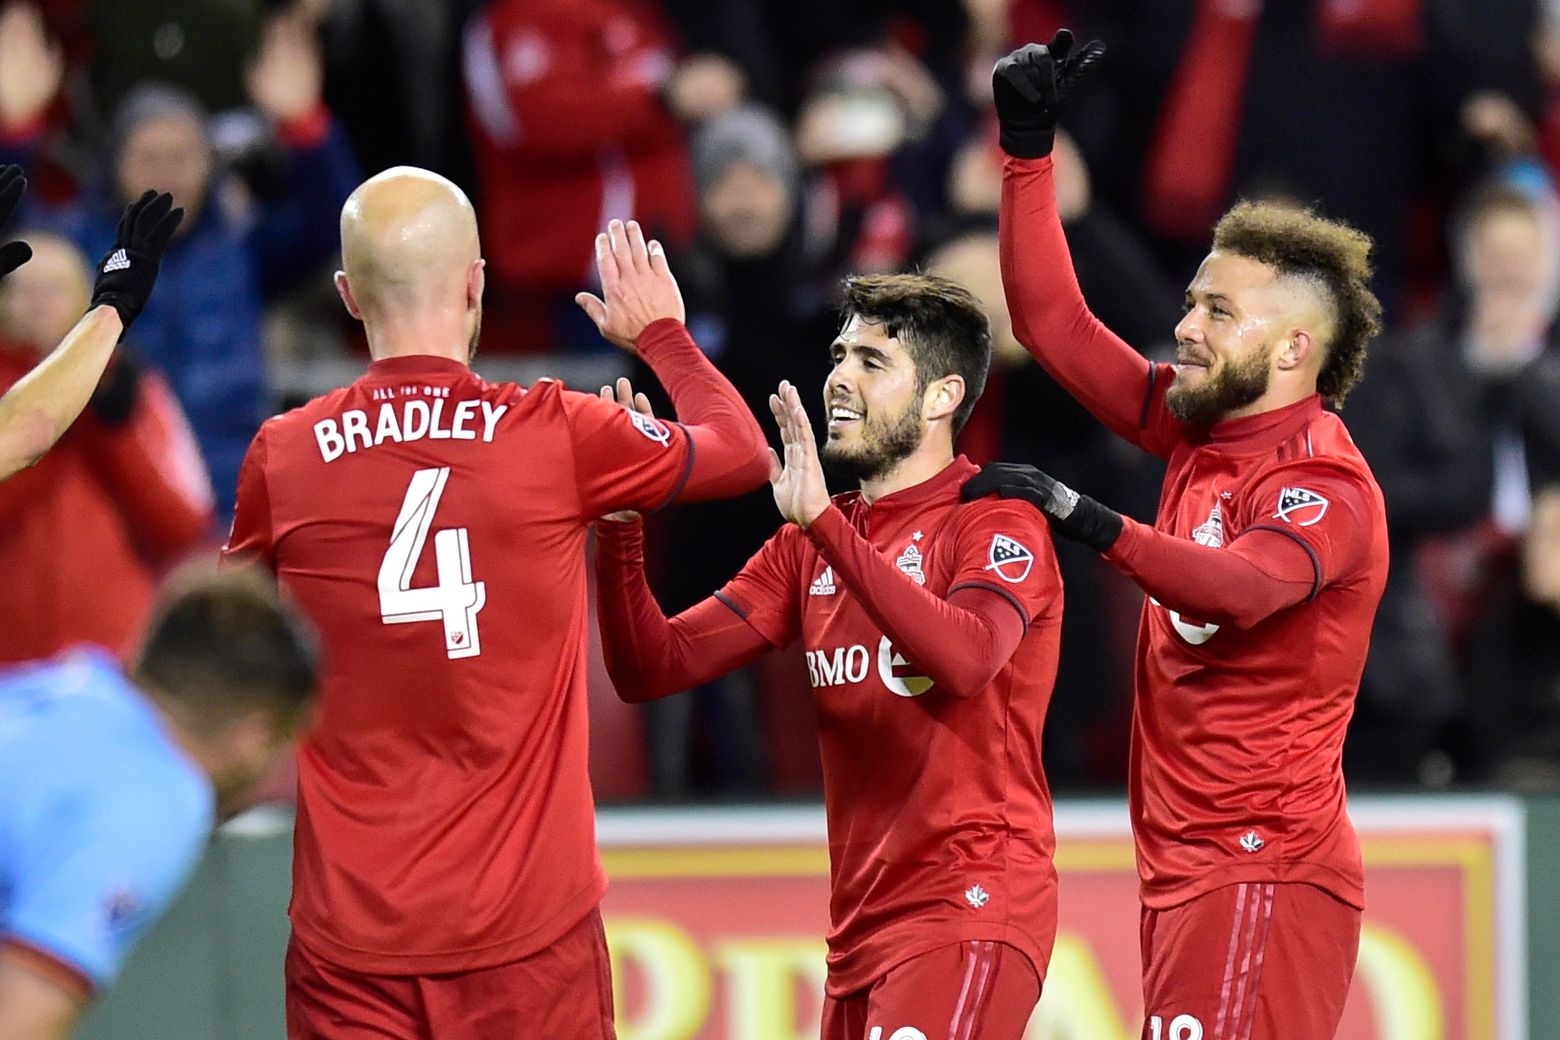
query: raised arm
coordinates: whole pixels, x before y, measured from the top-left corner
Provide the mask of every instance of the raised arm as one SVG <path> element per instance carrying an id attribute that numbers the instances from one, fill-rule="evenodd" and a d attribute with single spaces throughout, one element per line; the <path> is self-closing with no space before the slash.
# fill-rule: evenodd
<path id="1" fill-rule="evenodd" d="M 148 192 L 128 208 L 120 224 L 114 248 L 99 264 L 90 309 L 49 356 L 0 398 L 0 480 L 37 461 L 64 434 L 91 397 L 119 339 L 144 306 L 155 282 L 161 255 L 184 213 L 171 208 L 171 196 Z M 0 168 L 0 225 L 19 201 L 25 184 L 18 167 Z M 30 250 L 19 242 L 0 247 L 0 277 L 30 257 Z"/>
<path id="2" fill-rule="evenodd" d="M 575 299 L 609 341 L 641 356 L 666 389 L 689 440 L 690 459 L 683 483 L 673 498 L 692 501 L 736 496 L 762 485 L 768 471 L 766 443 L 757 422 L 729 381 L 717 371 L 694 342 L 683 323 L 685 312 L 679 289 L 659 242 L 646 242 L 638 223 L 613 220 L 596 240 L 596 257 L 604 298 L 581 292 Z M 620 508 L 629 503 L 620 502 L 606 508 Z"/>
<path id="3" fill-rule="evenodd" d="M 1002 276 L 1016 337 L 1053 377 L 1114 433 L 1157 454 L 1167 454 L 1152 413 L 1156 368 L 1108 329 L 1090 312 L 1078 284 L 1057 207 L 1051 154 L 1056 125 L 1070 90 L 1103 53 L 1103 45 L 1091 43 L 1074 56 L 1070 34 L 1063 29 L 1049 45 L 1030 44 L 998 62 L 992 78 L 1005 158 L 999 219 Z"/>

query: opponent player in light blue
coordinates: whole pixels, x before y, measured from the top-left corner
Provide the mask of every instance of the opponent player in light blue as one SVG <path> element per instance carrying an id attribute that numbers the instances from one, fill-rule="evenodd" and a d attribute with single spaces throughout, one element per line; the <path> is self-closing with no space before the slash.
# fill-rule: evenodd
<path id="1" fill-rule="evenodd" d="M 166 597 L 128 674 L 102 651 L 84 648 L 0 675 L 0 1039 L 53 1040 L 67 1036 L 88 1000 L 111 985 L 132 946 L 169 905 L 199 860 L 214 821 L 230 814 L 285 747 L 314 692 L 317 665 L 314 639 L 267 584 L 242 571 L 199 577 Z"/>

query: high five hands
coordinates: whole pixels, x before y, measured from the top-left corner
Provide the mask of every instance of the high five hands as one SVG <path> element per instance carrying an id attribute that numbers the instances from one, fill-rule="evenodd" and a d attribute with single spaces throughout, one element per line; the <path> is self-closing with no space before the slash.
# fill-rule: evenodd
<path id="1" fill-rule="evenodd" d="M 623 349 L 633 353 L 635 341 L 648 325 L 662 317 L 685 321 L 685 309 L 678 285 L 669 268 L 663 247 L 656 241 L 647 242 L 637 221 L 611 220 L 606 232 L 597 235 L 595 242 L 596 262 L 602 288 L 602 298 L 582 291 L 574 299 L 596 325 L 604 338 Z"/>
<path id="2" fill-rule="evenodd" d="M 795 387 L 785 380 L 768 400 L 782 439 L 783 456 L 770 449 L 770 480 L 777 507 L 785 519 L 806 528 L 830 506 L 830 500 L 812 426 Z"/>

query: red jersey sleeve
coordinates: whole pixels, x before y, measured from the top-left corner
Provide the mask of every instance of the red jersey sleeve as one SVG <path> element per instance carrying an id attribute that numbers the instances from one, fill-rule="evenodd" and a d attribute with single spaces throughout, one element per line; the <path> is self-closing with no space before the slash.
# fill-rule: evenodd
<path id="1" fill-rule="evenodd" d="M 1367 478 L 1351 468 L 1326 459 L 1311 459 L 1283 465 L 1258 478 L 1243 494 L 1235 517 L 1241 533 L 1225 548 L 1203 546 L 1125 518 L 1122 535 L 1104 556 L 1165 607 L 1217 623 L 1248 629 L 1277 612 L 1314 598 L 1328 584 L 1351 579 L 1369 562 L 1371 497 Z"/>
<path id="2" fill-rule="evenodd" d="M 1035 159 L 1005 158 L 999 221 L 1002 278 L 1016 338 L 1065 389 L 1117 435 L 1161 457 L 1168 457 L 1181 435 L 1181 427 L 1164 406 L 1164 395 L 1174 373 L 1169 365 L 1154 365 L 1103 325 L 1089 309 L 1076 278 L 1056 203 L 1052 158 Z"/>
<path id="3" fill-rule="evenodd" d="M 597 525 L 597 610 L 606 667 L 621 700 L 639 702 L 690 689 L 745 665 L 770 648 L 766 640 L 719 599 L 711 596 L 671 619 L 664 616 L 645 579 L 643 554 L 643 531 L 640 523 L 607 522 Z"/>
<path id="4" fill-rule="evenodd" d="M 914 581 L 854 529 L 840 510 L 831 506 L 808 527 L 807 534 L 825 560 L 833 566 L 853 596 L 902 651 L 921 666 L 937 685 L 959 697 L 973 696 L 987 687 L 1006 665 L 1035 614 L 1033 607 L 1049 604 L 1045 589 L 1060 591 L 1054 565 L 1035 567 L 1036 556 L 1014 537 L 977 528 L 955 539 L 956 572 L 946 594 L 941 596 Z M 1045 524 L 1024 515 L 1022 507 L 1001 525 L 1020 533 L 1049 556 L 1050 538 L 1042 529 L 1037 542 L 1031 530 Z M 1021 597 L 1003 586 L 1022 588 L 1028 594 Z M 989 561 L 998 560 L 994 577 Z"/>
<path id="5" fill-rule="evenodd" d="M 1305 549 L 1314 570 L 1310 599 L 1328 585 L 1350 580 L 1369 564 L 1373 532 L 1371 478 L 1353 466 L 1327 458 L 1309 458 L 1280 464 L 1262 475 L 1242 496 L 1243 533 L 1266 531 L 1289 538 Z"/>
<path id="6" fill-rule="evenodd" d="M 787 523 L 764 544 L 733 579 L 715 593 L 716 597 L 754 629 L 773 647 L 783 648 L 799 637 L 801 630 L 799 582 L 802 569 L 805 540 L 799 528 Z"/>
<path id="7" fill-rule="evenodd" d="M 642 415 L 597 397 L 565 391 L 563 397 L 574 449 L 583 515 L 591 519 L 619 510 L 653 511 L 680 497 L 692 501 L 735 496 L 756 488 L 768 478 L 767 445 L 759 425 L 731 383 L 714 368 L 679 321 L 662 318 L 646 327 L 636 342 L 636 349 L 669 393 L 682 423 L 670 423 Z"/>
<path id="8" fill-rule="evenodd" d="M 592 519 L 617 510 L 655 511 L 676 498 L 690 475 L 694 460 L 687 431 L 679 425 L 645 416 L 593 395 L 564 390 L 561 395 L 576 467 L 576 480 L 583 518 Z"/>
<path id="9" fill-rule="evenodd" d="M 234 519 L 227 543 L 222 550 L 223 563 L 261 561 L 274 572 L 276 563 L 272 526 L 272 511 L 265 470 L 267 457 L 266 427 L 262 426 L 250 446 L 241 466 L 238 479 Z"/>
<path id="10" fill-rule="evenodd" d="M 956 569 L 948 590 L 950 594 L 969 588 L 982 588 L 1005 599 L 1027 627 L 1045 614 L 1061 607 L 1062 585 L 1048 524 L 1042 515 L 1022 502 L 989 498 L 968 504 L 955 519 L 958 529 L 954 544 L 957 555 Z"/>

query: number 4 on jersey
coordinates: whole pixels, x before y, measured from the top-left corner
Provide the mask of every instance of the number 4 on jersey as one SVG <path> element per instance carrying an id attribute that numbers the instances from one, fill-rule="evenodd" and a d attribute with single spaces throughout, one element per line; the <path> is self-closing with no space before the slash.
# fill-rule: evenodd
<path id="1" fill-rule="evenodd" d="M 468 528 L 444 529 L 435 534 L 436 586 L 411 587 L 414 569 L 424 550 L 427 537 L 450 473 L 448 467 L 418 470 L 413 476 L 392 531 L 390 543 L 379 568 L 378 583 L 382 620 L 387 624 L 439 621 L 443 623 L 447 653 L 450 660 L 480 655 L 477 615 L 485 603 L 485 583 L 472 581 Z"/>

